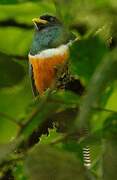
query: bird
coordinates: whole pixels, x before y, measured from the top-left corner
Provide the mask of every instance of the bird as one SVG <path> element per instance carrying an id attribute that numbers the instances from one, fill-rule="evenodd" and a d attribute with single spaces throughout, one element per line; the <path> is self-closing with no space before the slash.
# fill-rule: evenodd
<path id="1" fill-rule="evenodd" d="M 49 14 L 44 14 L 39 17 L 33 18 L 32 21 L 34 25 L 34 34 L 31 47 L 28 55 L 29 59 L 29 75 L 30 77 L 32 90 L 35 97 L 39 97 L 42 96 L 47 89 L 54 89 L 58 88 L 63 89 L 68 88 L 72 85 L 69 83 L 70 76 L 68 71 L 69 53 L 69 44 L 76 38 L 64 25 L 57 17 Z M 29 142 L 38 141 L 39 137 L 42 134 L 48 134 L 48 126 L 50 129 L 53 125 L 53 120 L 51 120 L 47 119 L 47 122 L 43 124 L 41 128 L 40 127 L 32 134 L 30 139 Z"/>
<path id="2" fill-rule="evenodd" d="M 44 14 L 39 17 L 35 18 L 32 19 L 35 29 L 35 31 L 32 43 L 28 57 L 29 57 L 29 71 L 32 87 L 33 92 L 34 96 L 41 95 L 49 88 L 64 88 L 65 85 L 69 78 L 68 66 L 69 58 L 69 44 L 77 37 L 66 29 L 64 26 L 62 22 L 56 17 L 52 15 L 46 14 Z"/>
<path id="3" fill-rule="evenodd" d="M 56 89 L 57 88 L 70 90 L 74 92 L 77 92 L 81 96 L 84 91 L 84 87 L 79 80 L 80 79 L 76 79 L 70 74 L 69 69 L 69 59 L 70 55 L 69 46 L 78 38 L 72 33 L 71 33 L 57 17 L 48 14 L 44 14 L 39 17 L 35 18 L 32 19 L 33 23 L 34 23 L 35 31 L 33 39 L 31 48 L 29 54 L 29 73 L 30 77 L 34 96 L 43 95 L 43 94 L 48 88 L 52 89 Z M 90 166 L 90 151 L 89 147 L 84 147 L 83 149 L 84 165 L 89 168 Z M 75 113 L 72 109 L 71 112 L 73 117 L 73 111 L 75 116 L 76 116 L 76 111 Z M 36 134 L 37 138 L 36 140 L 38 140 L 38 134 L 39 132 L 37 130 Z M 48 131 L 48 125 L 47 123 L 47 127 L 44 133 Z M 68 114 L 69 109 L 66 113 Z M 63 113 L 65 114 L 65 110 Z M 67 119 L 69 119 L 68 116 Z"/>

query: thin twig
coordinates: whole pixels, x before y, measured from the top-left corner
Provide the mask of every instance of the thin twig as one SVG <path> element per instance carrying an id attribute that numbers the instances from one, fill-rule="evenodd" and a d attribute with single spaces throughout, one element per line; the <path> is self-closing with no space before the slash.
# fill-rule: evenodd
<path id="1" fill-rule="evenodd" d="M 15 119 L 7 114 L 3 112 L 0 112 L 0 116 L 4 117 L 5 118 L 19 126 L 21 129 L 23 125 L 20 123 Z"/>
<path id="2" fill-rule="evenodd" d="M 26 128 L 33 120 L 35 116 L 39 113 L 40 109 L 38 108 L 36 108 L 36 109 L 32 111 L 32 112 L 27 119 L 26 123 L 23 125 L 22 130 L 21 128 L 18 134 L 18 136 L 22 134 L 22 133 Z"/>
<path id="3" fill-rule="evenodd" d="M 117 115 L 117 111 L 116 111 L 109 109 L 98 107 L 93 107 L 93 110 L 100 111 L 104 111 L 110 113 L 116 113 Z"/>
<path id="4" fill-rule="evenodd" d="M 18 157 L 8 160 L 3 161 L 0 165 L 0 169 L 7 165 L 7 166 L 12 164 L 18 161 L 24 160 L 22 159 L 25 157 L 22 153 L 22 155 L 19 155 Z"/>
<path id="5" fill-rule="evenodd" d="M 18 55 L 8 54 L 8 56 L 17 60 L 27 60 L 28 58 L 28 56 L 23 55 L 25 56 L 22 55 Z"/>
<path id="6" fill-rule="evenodd" d="M 69 134 L 66 134 L 61 137 L 57 138 L 50 142 L 50 145 L 52 145 L 62 142 L 68 138 L 69 136 Z"/>
<path id="7" fill-rule="evenodd" d="M 30 123 L 32 123 L 32 121 L 33 121 L 35 116 L 40 112 L 41 112 L 42 108 L 44 108 L 44 105 L 51 91 L 48 90 L 48 91 L 45 97 L 43 97 L 43 101 L 40 102 L 38 107 L 35 108 L 35 110 L 34 108 L 32 112 L 26 120 L 26 122 L 23 126 L 23 128 L 19 131 L 18 136 L 22 134 L 22 132 L 24 132 L 26 128 L 27 128 Z M 38 98 L 37 96 L 36 100 Z"/>

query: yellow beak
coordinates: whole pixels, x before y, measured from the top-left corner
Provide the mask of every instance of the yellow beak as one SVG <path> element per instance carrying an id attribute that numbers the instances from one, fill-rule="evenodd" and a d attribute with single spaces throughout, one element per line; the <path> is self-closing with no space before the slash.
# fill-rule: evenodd
<path id="1" fill-rule="evenodd" d="M 47 24 L 48 22 L 48 21 L 41 19 L 37 18 L 33 18 L 32 21 L 34 24 L 37 23 Z"/>

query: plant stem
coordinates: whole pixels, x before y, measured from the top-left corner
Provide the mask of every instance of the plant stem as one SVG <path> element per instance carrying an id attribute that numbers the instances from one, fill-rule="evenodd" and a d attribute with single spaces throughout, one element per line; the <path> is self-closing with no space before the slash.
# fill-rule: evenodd
<path id="1" fill-rule="evenodd" d="M 15 121 L 17 120 L 7 114 L 3 112 L 0 112 L 0 116 L 1 116 L 7 119 L 17 125 L 18 125 L 21 129 L 23 125 L 17 121 Z"/>

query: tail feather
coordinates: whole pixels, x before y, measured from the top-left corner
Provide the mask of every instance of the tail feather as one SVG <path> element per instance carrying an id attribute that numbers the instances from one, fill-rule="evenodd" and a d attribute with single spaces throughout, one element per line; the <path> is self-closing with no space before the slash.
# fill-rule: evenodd
<path id="1" fill-rule="evenodd" d="M 83 148 L 83 153 L 84 165 L 85 167 L 90 168 L 91 164 L 90 153 L 90 148 L 87 146 Z"/>
<path id="2" fill-rule="evenodd" d="M 90 151 L 90 147 L 88 146 L 84 147 L 83 148 L 83 154 L 84 166 L 89 169 L 91 166 L 91 162 Z M 88 136 L 88 129 L 85 129 L 85 136 Z"/>

